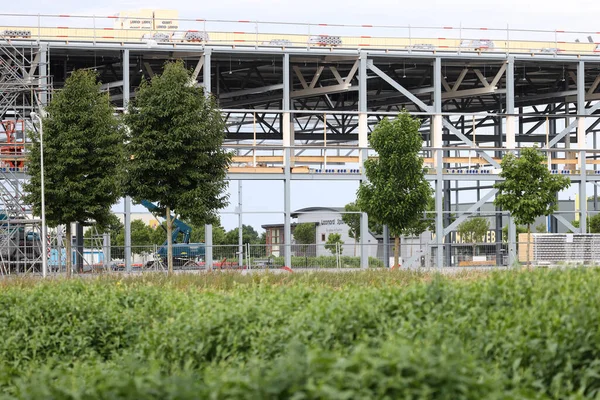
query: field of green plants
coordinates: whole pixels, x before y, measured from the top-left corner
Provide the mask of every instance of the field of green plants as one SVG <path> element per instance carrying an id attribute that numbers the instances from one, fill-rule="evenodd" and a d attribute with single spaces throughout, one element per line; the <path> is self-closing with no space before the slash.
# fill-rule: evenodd
<path id="1" fill-rule="evenodd" d="M 64 280 L 6 279 L 0 281 L 0 387 L 0 398 L 45 399 L 360 399 L 579 399 L 600 397 L 600 269 L 509 271 L 490 274 L 472 273 L 446 277 L 400 271 L 294 274 L 252 274 L 219 273 L 199 275 L 120 277 Z"/>

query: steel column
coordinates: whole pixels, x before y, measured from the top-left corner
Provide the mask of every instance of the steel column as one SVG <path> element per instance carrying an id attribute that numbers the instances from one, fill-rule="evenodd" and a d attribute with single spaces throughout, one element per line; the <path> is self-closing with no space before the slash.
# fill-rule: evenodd
<path id="1" fill-rule="evenodd" d="M 442 86 L 441 79 L 441 58 L 436 57 L 434 62 L 433 71 L 433 76 L 434 94 L 433 105 L 434 112 L 432 128 L 433 128 L 432 137 L 432 144 L 435 149 L 433 153 L 434 164 L 436 168 L 436 180 L 435 199 L 436 221 L 437 261 L 437 267 L 442 268 L 444 261 L 444 257 L 443 253 L 444 249 L 443 241 L 444 239 L 443 212 L 444 208 L 442 203 L 443 191 L 443 151 L 441 150 L 442 142 L 442 99 L 441 90 Z"/>
<path id="2" fill-rule="evenodd" d="M 283 58 L 283 87 L 282 110 L 283 110 L 282 121 L 283 144 L 284 150 L 284 265 L 292 269 L 291 254 L 291 178 L 292 148 L 293 144 L 290 113 L 290 58 L 287 52 Z"/>
<path id="3" fill-rule="evenodd" d="M 508 114 L 506 117 L 506 148 L 511 150 L 516 148 L 515 131 L 515 117 L 511 114 L 514 114 L 514 57 L 510 56 L 507 61 L 506 67 L 506 114 Z"/>
<path id="4" fill-rule="evenodd" d="M 206 224 L 205 227 L 205 263 L 207 270 L 211 270 L 213 267 L 213 239 L 212 224 Z"/>
<path id="5" fill-rule="evenodd" d="M 358 106 L 359 110 L 359 128 L 358 132 L 359 140 L 359 164 L 361 167 L 361 183 L 367 180 L 364 171 L 364 163 L 367 159 L 368 155 L 368 137 L 367 114 L 367 53 L 361 50 L 359 62 L 359 101 Z M 368 253 L 366 247 L 366 240 L 368 233 L 368 217 L 366 213 L 361 213 L 360 231 L 360 248 L 361 246 L 360 260 L 361 268 L 368 268 Z"/>
<path id="6" fill-rule="evenodd" d="M 366 239 L 368 235 L 369 230 L 368 229 L 368 214 L 363 211 L 360 215 L 360 245 L 361 249 L 360 258 L 361 269 L 368 269 L 368 262 L 369 254 L 368 249 L 366 245 L 367 241 Z"/>
<path id="7" fill-rule="evenodd" d="M 211 92 L 211 59 L 212 49 L 205 49 L 203 56 L 202 72 L 203 76 L 203 80 L 202 84 L 204 89 L 205 96 L 210 96 Z M 205 224 L 205 262 L 207 270 L 211 270 L 213 267 L 213 233 L 212 224 Z M 218 83 L 218 74 L 217 76 L 217 85 Z"/>
<path id="8" fill-rule="evenodd" d="M 40 84 L 41 88 L 39 100 L 42 108 L 46 107 L 48 102 L 48 67 L 49 67 L 48 63 L 49 59 L 48 54 L 48 44 L 43 42 L 40 46 L 39 70 L 40 80 Z M 39 116 L 44 116 L 42 112 Z"/>
<path id="9" fill-rule="evenodd" d="M 383 244 L 384 248 L 383 249 L 384 267 L 386 268 L 390 268 L 389 259 L 389 244 L 390 246 L 389 237 L 389 230 L 388 225 L 383 225 Z"/>
<path id="10" fill-rule="evenodd" d="M 239 228 L 238 235 L 238 260 L 240 268 L 243 264 L 244 257 L 243 256 L 244 251 L 243 240 L 243 231 L 242 196 L 242 180 L 238 180 L 238 230 Z"/>
<path id="11" fill-rule="evenodd" d="M 126 196 L 124 202 L 124 258 L 125 268 L 126 272 L 131 272 L 131 201 L 131 197 Z M 123 86 L 122 88 L 123 92 L 123 106 L 124 112 L 127 112 L 127 108 L 130 100 L 130 81 L 129 54 L 129 50 L 125 49 L 122 53 L 122 64 Z"/>
<path id="12" fill-rule="evenodd" d="M 579 150 L 580 166 L 579 198 L 580 218 L 580 229 L 581 233 L 586 233 L 587 229 L 587 217 L 586 168 L 586 135 L 585 116 L 585 65 L 584 61 L 579 61 L 577 68 L 577 138 Z"/>
<path id="13" fill-rule="evenodd" d="M 204 52 L 204 63 L 202 67 L 203 79 L 203 86 L 206 94 L 211 93 L 211 61 L 212 49 L 206 48 Z M 218 76 L 217 79 L 218 81 Z"/>

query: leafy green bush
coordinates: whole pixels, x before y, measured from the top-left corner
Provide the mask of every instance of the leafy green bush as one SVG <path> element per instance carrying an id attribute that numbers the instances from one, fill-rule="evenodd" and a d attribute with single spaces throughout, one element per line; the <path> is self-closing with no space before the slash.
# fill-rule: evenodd
<path id="1" fill-rule="evenodd" d="M 7 398 L 41 399 L 234 398 L 401 398 L 428 399 L 597 398 L 600 394 L 600 271 L 591 269 L 557 271 L 505 272 L 478 279 L 474 273 L 462 280 L 403 272 L 378 271 L 298 274 L 255 274 L 244 277 L 234 274 L 209 274 L 168 278 L 158 275 L 121 279 L 109 278 L 66 281 L 56 280 L 39 284 L 32 281 L 3 281 L 0 297 L 0 325 L 4 330 L 0 348 L 0 392 Z"/>
<path id="2" fill-rule="evenodd" d="M 310 267 L 315 268 L 338 268 L 337 257 L 333 256 L 303 257 L 299 256 L 291 256 L 292 265 L 296 268 Z M 340 256 L 340 262 L 341 268 L 360 268 L 360 257 L 344 256 Z M 373 257 L 369 257 L 369 268 L 383 268 L 383 261 Z M 272 262 L 273 266 L 278 267 L 284 266 L 285 261 L 283 257 L 272 257 Z"/>

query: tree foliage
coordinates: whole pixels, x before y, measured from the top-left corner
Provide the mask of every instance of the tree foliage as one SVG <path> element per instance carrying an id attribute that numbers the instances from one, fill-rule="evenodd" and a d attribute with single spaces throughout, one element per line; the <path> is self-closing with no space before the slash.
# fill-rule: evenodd
<path id="1" fill-rule="evenodd" d="M 260 237 L 258 233 L 252 226 L 248 225 L 242 225 L 242 241 L 245 245 L 246 243 L 253 244 L 260 244 Z M 225 234 L 224 244 L 236 245 L 239 244 L 239 228 L 234 228 Z"/>
<path id="2" fill-rule="evenodd" d="M 496 183 L 494 187 L 498 190 L 494 203 L 511 213 L 517 224 L 531 225 L 538 216 L 547 216 L 557 209 L 556 194 L 570 186 L 570 180 L 567 176 L 552 175 L 545 165 L 546 157 L 535 148 L 523 148 L 519 158 L 509 152 L 502 160 L 500 176 L 505 180 Z"/>
<path id="3" fill-rule="evenodd" d="M 457 230 L 460 235 L 462 239 L 472 243 L 472 255 L 474 256 L 476 252 L 477 243 L 480 243 L 484 241 L 488 231 L 490 227 L 490 223 L 487 218 L 479 217 L 473 217 L 475 218 L 470 218 L 460 223 Z"/>
<path id="4" fill-rule="evenodd" d="M 498 182 L 493 186 L 498 190 L 494 203 L 503 209 L 509 211 L 517 224 L 524 224 L 528 226 L 527 255 L 527 264 L 529 264 L 529 254 L 531 225 L 537 217 L 542 215 L 547 216 L 557 209 L 556 197 L 558 192 L 570 186 L 570 178 L 559 175 L 552 175 L 545 165 L 546 157 L 535 148 L 522 148 L 519 159 L 512 153 L 508 153 L 501 162 L 502 171 L 499 175 L 505 180 Z"/>
<path id="5" fill-rule="evenodd" d="M 392 235 L 397 236 L 405 234 L 422 218 L 432 194 L 432 188 L 425 179 L 425 172 L 423 166 L 423 160 L 419 153 L 422 147 L 422 139 L 419 131 L 420 121 L 404 111 L 394 120 L 384 119 L 379 123 L 369 137 L 369 143 L 379 156 L 365 161 L 364 166 L 368 182 L 361 184 L 358 190 L 358 204 L 361 209 L 366 211 L 370 217 L 383 224 L 387 224 Z"/>
<path id="6" fill-rule="evenodd" d="M 302 223 L 297 225 L 294 229 L 293 236 L 297 244 L 312 244 L 316 243 L 316 227 L 314 223 Z"/>
<path id="7" fill-rule="evenodd" d="M 592 216 L 587 218 L 586 232 L 589 233 L 600 233 L 600 214 L 596 214 Z M 575 221 L 571 221 L 571 223 L 574 227 L 579 228 L 580 226 L 580 222 L 581 221 L 577 220 Z"/>
<path id="8" fill-rule="evenodd" d="M 506 224 L 502 229 L 502 241 L 504 242 L 508 242 L 508 227 Z M 527 227 L 522 225 L 517 225 L 516 228 L 516 234 L 517 236 L 522 233 L 527 233 Z"/>
<path id="9" fill-rule="evenodd" d="M 46 221 L 49 226 L 67 225 L 67 238 L 71 236 L 71 223 L 76 222 L 88 225 L 94 221 L 101 225 L 109 225 L 111 217 L 111 207 L 122 196 L 121 181 L 124 156 L 123 149 L 124 130 L 118 118 L 113 115 L 114 111 L 106 93 L 100 93 L 100 84 L 95 73 L 85 70 L 76 70 L 67 78 L 64 88 L 54 94 L 46 110 L 48 115 L 43 120 L 44 169 L 45 189 Z M 41 215 L 41 185 L 40 140 L 38 133 L 31 133 L 33 144 L 28 161 L 29 172 L 31 179 L 23 186 L 26 192 L 25 201 L 33 205 L 33 212 L 37 215 Z M 69 256 L 67 267 L 68 275 L 71 269 Z"/>
<path id="10" fill-rule="evenodd" d="M 323 246 L 333 254 L 341 254 L 343 250 L 342 244 L 343 246 L 344 242 L 341 239 L 341 235 L 337 233 L 331 233 L 328 237 L 325 246 Z"/>
<path id="11" fill-rule="evenodd" d="M 345 213 L 342 214 L 342 221 L 349 227 L 348 231 L 348 235 L 352 238 L 357 242 L 360 238 L 360 223 L 361 217 L 359 213 L 361 208 L 355 202 L 351 202 L 346 204 L 344 208 Z"/>
<path id="12" fill-rule="evenodd" d="M 152 78 L 151 82 L 143 81 L 135 98 L 129 105 L 129 113 L 126 120 L 130 129 L 129 142 L 126 149 L 131 156 L 127 164 L 127 191 L 137 202 L 145 199 L 156 203 L 164 214 L 167 206 L 183 218 L 199 225 L 216 221 L 216 211 L 228 204 L 226 175 L 231 156 L 222 149 L 225 132 L 224 122 L 214 99 L 205 97 L 203 89 L 189 85 L 190 74 L 181 62 L 165 64 L 163 73 Z"/>
<path id="13" fill-rule="evenodd" d="M 123 129 L 118 119 L 113 114 L 113 109 L 106 93 L 99 93 L 100 85 L 93 72 L 85 70 L 75 70 L 67 80 L 63 89 L 55 93 L 46 110 L 48 114 L 43 120 L 44 162 L 46 218 L 47 224 L 52 227 L 75 222 L 86 224 L 95 221 L 101 224 L 108 224 L 111 216 L 111 206 L 116 203 L 121 196 L 121 172 L 123 163 Z M 34 214 L 41 215 L 41 171 L 39 134 L 31 133 L 33 144 L 28 162 L 28 169 L 31 179 L 23 186 L 26 192 L 25 201 L 33 205 Z"/>
<path id="14" fill-rule="evenodd" d="M 225 124 L 213 97 L 205 97 L 203 89 L 190 84 L 190 71 L 186 70 L 182 62 L 166 63 L 163 73 L 152 78 L 151 82 L 143 81 L 135 98 L 129 105 L 129 113 L 126 119 L 131 131 L 126 149 L 128 154 L 126 191 L 135 201 L 148 200 L 157 204 L 163 215 L 167 215 L 167 230 L 172 229 L 168 211 L 172 210 L 181 218 L 198 225 L 217 221 L 217 211 L 228 204 L 226 173 L 232 156 L 221 148 L 225 135 Z M 169 270 L 171 271 L 171 256 L 169 256 Z"/>
<path id="15" fill-rule="evenodd" d="M 420 121 L 403 110 L 395 120 L 384 119 L 379 123 L 369 137 L 369 143 L 380 157 L 366 160 L 364 166 L 368 182 L 360 184 L 357 194 L 357 202 L 360 209 L 366 211 L 370 218 L 382 224 L 387 224 L 391 235 L 396 237 L 395 256 L 395 265 L 398 265 L 399 239 L 400 235 L 413 234 L 426 226 L 418 224 L 427 208 L 429 200 L 432 195 L 432 188 L 425 179 L 425 172 L 423 166 L 423 160 L 419 153 L 422 147 L 422 139 L 419 132 Z"/>
<path id="16" fill-rule="evenodd" d="M 483 217 L 474 217 L 466 220 L 459 224 L 457 230 L 460 235 L 462 239 L 474 244 L 476 243 L 480 243 L 484 241 L 488 231 L 489 231 L 490 223 L 488 219 Z"/>

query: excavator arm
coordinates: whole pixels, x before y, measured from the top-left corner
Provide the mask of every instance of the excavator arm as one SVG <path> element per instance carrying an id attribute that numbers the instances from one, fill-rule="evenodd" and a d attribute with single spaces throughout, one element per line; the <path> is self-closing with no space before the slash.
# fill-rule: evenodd
<path id="1" fill-rule="evenodd" d="M 187 224 L 171 215 L 171 221 L 173 222 L 174 228 L 172 234 L 172 239 L 173 243 L 178 243 L 177 238 L 180 232 L 183 234 L 183 239 L 181 243 L 189 244 L 192 231 L 192 228 Z M 160 218 L 166 219 L 164 215 L 162 215 L 160 208 L 153 203 L 147 200 L 142 200 L 141 204 L 149 210 L 155 217 Z M 166 240 L 164 244 L 166 246 Z"/>

